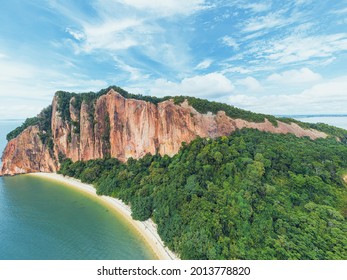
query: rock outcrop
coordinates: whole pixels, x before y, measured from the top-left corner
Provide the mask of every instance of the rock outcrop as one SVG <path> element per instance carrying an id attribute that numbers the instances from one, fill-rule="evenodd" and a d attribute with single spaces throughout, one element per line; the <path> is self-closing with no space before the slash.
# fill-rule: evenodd
<path id="1" fill-rule="evenodd" d="M 3 164 L 0 171 L 0 175 L 11 175 L 15 174 L 41 171 L 48 172 L 54 172 L 59 169 L 59 158 L 64 157 L 69 158 L 75 161 L 102 158 L 108 156 L 114 157 L 124 162 L 131 157 L 135 159 L 140 158 L 148 153 L 153 154 L 158 153 L 162 155 L 166 154 L 171 156 L 178 152 L 183 142 L 188 143 L 199 136 L 213 138 L 228 135 L 238 129 L 245 128 L 252 128 L 275 133 L 291 133 L 299 137 L 307 136 L 312 139 L 328 137 L 325 133 L 310 129 L 305 129 L 294 123 L 289 124 L 280 122 L 275 126 L 267 120 L 261 123 L 251 122 L 240 119 L 233 119 L 229 117 L 222 110 L 216 114 L 202 114 L 198 112 L 185 101 L 180 106 L 169 100 L 156 104 L 145 101 L 125 98 L 114 90 L 110 90 L 107 94 L 100 96 L 93 105 L 83 101 L 79 108 L 74 107 L 75 102 L 74 97 L 70 100 L 69 110 L 70 114 L 69 121 L 63 119 L 58 109 L 58 96 L 54 97 L 52 107 L 52 120 L 51 124 L 53 141 L 53 151 L 45 146 L 40 139 L 40 132 L 37 126 L 30 127 L 23 131 L 19 136 L 8 143 L 2 158 Z"/>
<path id="2" fill-rule="evenodd" d="M 53 172 L 57 171 L 58 165 L 57 161 L 53 159 L 51 152 L 48 147 L 43 144 L 40 137 L 40 132 L 38 126 L 31 126 L 26 129 L 16 138 L 9 141 L 3 153 L 2 160 L 2 167 L 0 171 L 0 175 L 11 175 L 35 172 Z"/>

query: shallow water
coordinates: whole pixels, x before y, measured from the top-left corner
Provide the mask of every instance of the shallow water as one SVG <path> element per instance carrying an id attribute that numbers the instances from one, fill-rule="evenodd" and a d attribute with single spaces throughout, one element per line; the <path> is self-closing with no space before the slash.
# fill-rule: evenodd
<path id="1" fill-rule="evenodd" d="M 59 183 L 52 181 L 27 175 L 0 178 L 0 259 L 121 259 L 125 260 L 132 259 L 153 259 L 154 257 L 143 241 L 121 217 L 117 216 L 114 210 L 95 198 Z"/>
<path id="2" fill-rule="evenodd" d="M 58 182 L 53 181 L 28 175 L 22 175 L 13 177 L 0 177 L 0 259 L 94 259 L 120 259 L 124 260 L 133 259 L 154 259 L 155 257 L 151 250 L 133 228 L 109 206 L 96 198 Z M 6 143 L 5 136 L 10 129 L 17 127 L 20 123 L 6 122 L 0 121 L 0 147 L 2 151 Z"/>

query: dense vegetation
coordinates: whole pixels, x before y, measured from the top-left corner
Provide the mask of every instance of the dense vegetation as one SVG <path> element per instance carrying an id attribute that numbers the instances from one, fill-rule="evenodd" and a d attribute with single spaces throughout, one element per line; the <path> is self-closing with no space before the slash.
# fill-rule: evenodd
<path id="1" fill-rule="evenodd" d="M 65 175 L 72 176 L 95 185 L 98 193 L 116 197 L 131 205 L 134 219 L 145 220 L 151 216 L 158 226 L 158 231 L 167 246 L 175 251 L 184 259 L 347 259 L 347 189 L 342 177 L 347 168 L 347 145 L 335 141 L 333 138 L 313 141 L 307 138 L 298 138 L 292 135 L 280 135 L 245 129 L 226 137 L 210 140 L 198 138 L 188 145 L 184 145 L 178 154 L 173 157 L 154 155 L 137 160 L 129 159 L 126 165 L 115 159 L 106 159 L 72 163 L 69 159 L 62 163 L 60 172 Z"/>
<path id="2" fill-rule="evenodd" d="M 51 127 L 52 106 L 51 105 L 41 111 L 36 117 L 31 118 L 27 118 L 22 125 L 18 127 L 9 133 L 8 133 L 6 137 L 7 141 L 9 141 L 15 138 L 27 128 L 30 126 L 38 125 L 41 132 L 40 137 L 44 144 L 46 144 L 50 146 L 48 147 L 53 147 L 53 145 Z"/>

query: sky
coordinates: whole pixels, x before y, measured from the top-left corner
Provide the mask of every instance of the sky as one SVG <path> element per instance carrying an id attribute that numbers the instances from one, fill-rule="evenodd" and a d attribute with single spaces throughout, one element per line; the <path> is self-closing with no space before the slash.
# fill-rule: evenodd
<path id="1" fill-rule="evenodd" d="M 59 90 L 78 92 L 98 91 L 111 85 L 117 85 L 132 93 L 157 96 L 178 95 L 187 95 L 230 104 L 240 108 L 262 113 L 281 115 L 296 114 L 347 114 L 347 1 L 311 0 L 228 1 L 192 0 L 96 0 L 92 1 L 44 0 L 5 0 L 1 2 L 0 17 L 0 119 L 23 118 L 34 116 L 51 103 L 54 93 Z"/>

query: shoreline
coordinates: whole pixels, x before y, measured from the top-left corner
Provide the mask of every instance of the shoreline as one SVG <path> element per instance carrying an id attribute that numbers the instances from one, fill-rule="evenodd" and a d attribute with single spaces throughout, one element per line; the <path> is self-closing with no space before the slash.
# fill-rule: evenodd
<path id="1" fill-rule="evenodd" d="M 137 230 L 137 231 L 158 258 L 160 260 L 180 260 L 171 250 L 166 247 L 157 232 L 157 228 L 155 223 L 151 219 L 144 221 L 140 221 L 134 220 L 131 216 L 131 210 L 129 206 L 125 204 L 120 200 L 112 197 L 106 196 L 98 196 L 96 193 L 96 189 L 91 185 L 83 183 L 79 180 L 74 178 L 64 176 L 60 174 L 52 173 L 30 173 L 26 175 L 34 176 L 57 181 L 61 183 L 64 183 L 79 190 L 89 194 L 101 200 L 111 207 L 126 220 L 127 223 Z"/>

